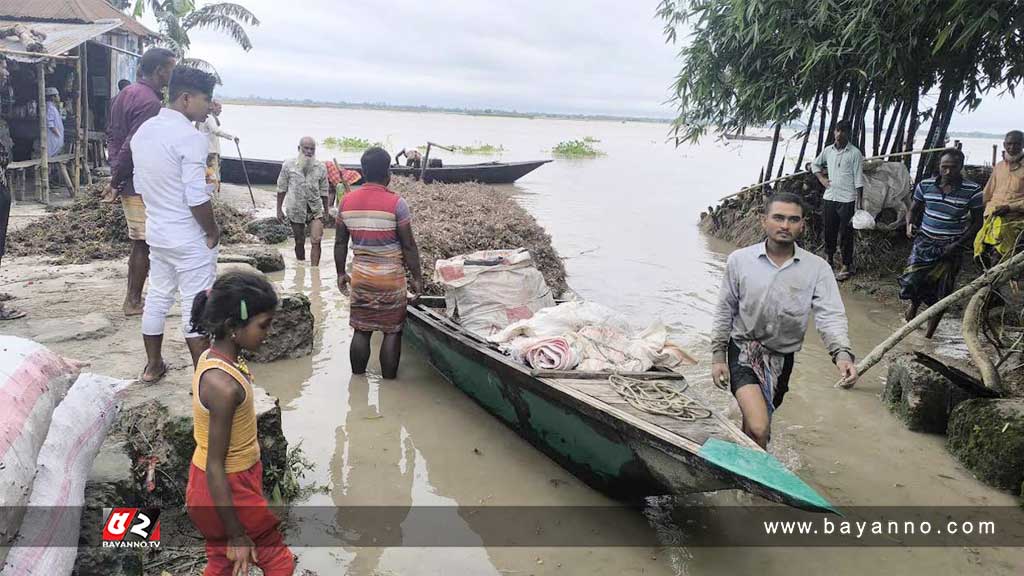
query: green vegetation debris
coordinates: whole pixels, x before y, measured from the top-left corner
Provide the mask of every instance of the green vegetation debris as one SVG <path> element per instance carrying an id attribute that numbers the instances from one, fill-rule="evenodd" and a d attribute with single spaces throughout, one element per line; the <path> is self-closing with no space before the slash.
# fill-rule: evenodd
<path id="1" fill-rule="evenodd" d="M 328 148 L 346 151 L 362 151 L 372 147 L 383 147 L 382 142 L 371 142 L 367 139 L 351 137 L 328 137 L 323 140 L 323 145 Z"/>
<path id="2" fill-rule="evenodd" d="M 446 147 L 458 153 L 470 155 L 501 155 L 505 150 L 503 146 L 477 142 L 472 145 L 459 145 L 451 144 Z M 426 146 L 420 146 L 416 148 L 424 153 L 426 150 Z"/>
<path id="3" fill-rule="evenodd" d="M 587 157 L 591 158 L 604 155 L 604 153 L 592 145 L 596 140 L 590 139 L 590 141 L 586 138 L 583 140 L 574 140 L 561 142 L 551 150 L 552 155 L 566 157 L 580 158 Z"/>
<path id="4" fill-rule="evenodd" d="M 271 487 L 270 494 L 272 504 L 276 505 L 303 500 L 316 493 L 325 493 L 329 492 L 329 487 L 316 485 L 303 487 L 299 485 L 299 480 L 305 476 L 306 472 L 314 470 L 314 464 L 307 459 L 301 447 L 301 441 L 288 450 L 284 469 L 272 465 L 264 472 L 264 484 Z"/>

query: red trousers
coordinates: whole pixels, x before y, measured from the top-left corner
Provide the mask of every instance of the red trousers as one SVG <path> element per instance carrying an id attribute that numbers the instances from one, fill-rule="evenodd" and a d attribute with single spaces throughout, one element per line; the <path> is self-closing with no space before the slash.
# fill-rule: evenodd
<path id="1" fill-rule="evenodd" d="M 262 490 L 262 462 L 257 462 L 254 466 L 244 471 L 227 475 L 235 510 L 246 533 L 256 545 L 257 566 L 268 576 L 292 576 L 295 567 L 294 558 L 277 528 L 280 521 L 269 509 Z M 208 563 L 203 576 L 231 576 L 233 564 L 226 556 L 226 534 L 208 489 L 206 472 L 191 464 L 186 494 L 186 508 L 195 526 L 205 538 Z"/>

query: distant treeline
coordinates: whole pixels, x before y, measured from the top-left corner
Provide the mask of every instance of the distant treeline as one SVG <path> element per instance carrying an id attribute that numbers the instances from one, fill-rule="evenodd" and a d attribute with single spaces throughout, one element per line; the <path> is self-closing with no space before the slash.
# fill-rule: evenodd
<path id="1" fill-rule="evenodd" d="M 335 108 L 419 112 L 432 112 L 458 114 L 477 116 L 492 116 L 499 117 L 560 119 L 601 121 L 642 122 L 668 124 L 672 120 L 668 118 L 638 117 L 628 116 L 548 113 L 540 112 L 521 112 L 513 110 L 457 108 L 421 105 L 417 106 L 380 103 L 371 103 L 329 102 L 306 99 L 263 98 L 254 96 L 246 97 L 228 97 L 220 99 L 221 103 L 272 106 L 323 107 Z"/>

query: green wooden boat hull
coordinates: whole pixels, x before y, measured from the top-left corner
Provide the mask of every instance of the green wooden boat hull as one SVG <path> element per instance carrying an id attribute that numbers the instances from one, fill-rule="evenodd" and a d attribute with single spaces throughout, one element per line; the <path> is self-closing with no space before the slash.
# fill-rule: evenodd
<path id="1" fill-rule="evenodd" d="M 404 335 L 444 377 L 539 450 L 592 487 L 618 500 L 635 501 L 651 495 L 681 494 L 729 489 L 742 489 L 774 501 L 809 510 L 834 511 L 830 504 L 772 457 L 753 445 L 732 425 L 721 420 L 727 440 L 693 442 L 657 428 L 625 418 L 607 405 L 590 400 L 556 380 L 535 377 L 528 368 L 518 365 L 443 316 L 421 306 L 410 306 Z"/>

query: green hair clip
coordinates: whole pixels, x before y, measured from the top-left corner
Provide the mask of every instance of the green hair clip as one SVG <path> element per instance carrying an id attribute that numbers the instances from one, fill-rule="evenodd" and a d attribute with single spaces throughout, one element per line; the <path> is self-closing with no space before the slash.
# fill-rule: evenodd
<path id="1" fill-rule="evenodd" d="M 243 321 L 247 321 L 249 315 L 246 301 L 243 298 L 240 302 L 240 319 Z"/>

